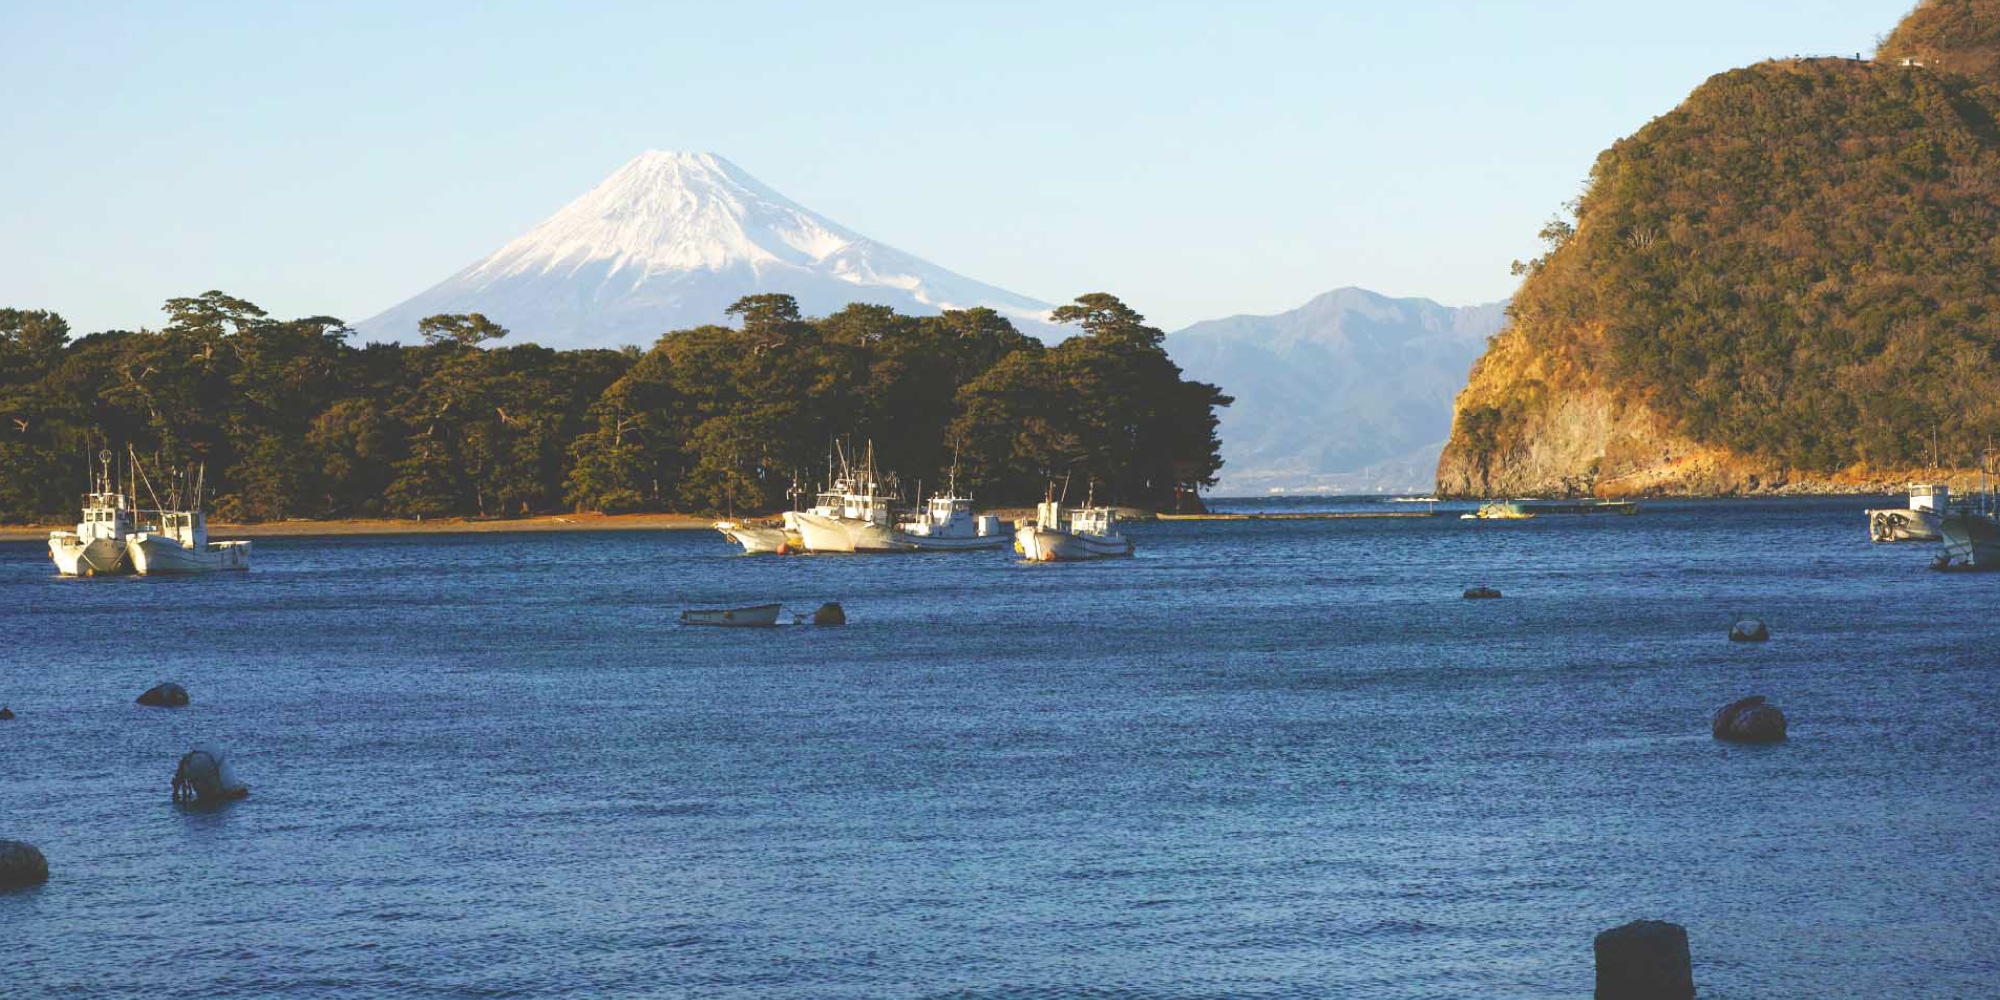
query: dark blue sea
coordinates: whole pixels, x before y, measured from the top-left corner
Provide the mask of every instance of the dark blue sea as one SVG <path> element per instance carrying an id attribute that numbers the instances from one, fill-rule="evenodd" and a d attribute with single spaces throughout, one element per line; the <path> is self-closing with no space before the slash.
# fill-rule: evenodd
<path id="1" fill-rule="evenodd" d="M 1134 524 L 1136 559 L 1029 566 L 997 553 L 886 557 L 742 557 L 708 530 L 259 540 L 250 574 L 186 579 L 57 579 L 39 542 L 0 544 L 0 700 L 20 717 L 0 724 L 0 836 L 39 844 L 53 868 L 45 887 L 0 895 L 0 995 L 112 997 L 1487 998 L 1588 996 L 1594 933 L 1639 917 L 1686 925 L 1702 998 L 1992 997 L 2000 981 L 2000 576 L 1928 573 L 1929 545 L 1870 545 L 1861 509 L 1894 501 L 1845 499 L 1653 503 L 1640 515 L 1477 523 L 1454 518 Z M 684 605 L 772 600 L 799 611 L 839 599 L 853 622 L 844 629 L 703 630 L 676 624 Z M 223 747 L 253 795 L 216 811 L 173 806 L 168 783 L 180 754 L 198 743 Z M 1791 740 L 1769 748 L 1723 745 L 1708 733 L 1715 707 L 1758 692 L 1790 717 Z M 192 707 L 147 710 L 132 699 L 161 679 L 186 685 Z M 1729 644 L 1727 627 L 1748 614 L 1769 621 L 1768 645 Z M 1498 602 L 1461 599 L 1476 583 L 1502 589 Z"/>

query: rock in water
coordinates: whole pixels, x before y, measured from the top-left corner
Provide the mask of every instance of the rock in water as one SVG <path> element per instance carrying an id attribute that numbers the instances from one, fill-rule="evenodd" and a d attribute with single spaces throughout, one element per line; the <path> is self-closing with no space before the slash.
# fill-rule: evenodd
<path id="1" fill-rule="evenodd" d="M 148 690 L 138 697 L 137 704 L 156 707 L 182 707 L 188 705 L 190 700 L 187 691 L 178 684 L 167 682 L 158 685 Z"/>
<path id="2" fill-rule="evenodd" d="M 1768 629 L 1763 621 L 1755 619 L 1745 619 L 1734 623 L 1728 638 L 1734 642 L 1763 642 L 1769 639 Z"/>
<path id="3" fill-rule="evenodd" d="M 15 714 L 8 707 L 0 706 L 0 720 L 10 720 L 15 718 Z"/>
<path id="4" fill-rule="evenodd" d="M 832 626 L 845 625 L 847 621 L 844 610 L 838 602 L 828 602 L 817 609 L 813 616 L 813 624 L 817 626 Z"/>
<path id="5" fill-rule="evenodd" d="M 1594 997 L 1598 1000 L 1690 1000 L 1695 996 L 1687 934 L 1682 926 L 1668 922 L 1640 920 L 1600 933 L 1595 939 L 1596 983 Z"/>
<path id="6" fill-rule="evenodd" d="M 246 797 L 249 793 L 248 786 L 236 780 L 222 752 L 206 748 L 197 748 L 182 756 L 172 781 L 174 802 L 212 804 Z"/>
<path id="7" fill-rule="evenodd" d="M 0 840 L 0 890 L 18 888 L 44 883 L 48 877 L 48 867 L 45 857 L 38 849 L 27 843 L 9 840 Z"/>
<path id="8" fill-rule="evenodd" d="M 1758 695 L 1744 698 L 1724 706 L 1715 713 L 1712 722 L 1712 731 L 1715 738 L 1733 742 L 1754 743 L 1768 743 L 1781 741 L 1786 738 L 1787 723 L 1783 713 L 1774 706 L 1767 704 L 1765 696 Z"/>
<path id="9" fill-rule="evenodd" d="M 1468 589 L 1463 593 L 1463 597 L 1468 600 L 1477 599 L 1497 599 L 1502 597 L 1501 591 L 1488 587 L 1480 586 Z"/>

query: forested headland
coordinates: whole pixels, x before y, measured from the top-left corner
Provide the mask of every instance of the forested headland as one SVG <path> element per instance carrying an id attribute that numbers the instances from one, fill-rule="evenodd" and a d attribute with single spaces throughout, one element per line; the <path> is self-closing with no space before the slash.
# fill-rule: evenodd
<path id="1" fill-rule="evenodd" d="M 872 443 L 879 468 L 896 471 L 905 493 L 940 485 L 955 463 L 959 485 L 990 505 L 1033 502 L 1055 478 L 1093 485 L 1098 498 L 1148 507 L 1170 503 L 1178 489 L 1213 485 L 1220 463 L 1216 408 L 1231 402 L 1217 387 L 1184 379 L 1161 347 L 1162 332 L 1110 294 L 1086 294 L 1053 315 L 1081 332 L 1049 347 L 985 308 L 918 317 L 860 303 L 823 318 L 804 318 L 789 295 L 752 295 L 728 309 L 734 322 L 666 333 L 649 349 L 555 351 L 528 343 L 479 314 L 434 316 L 420 323 L 421 343 L 353 343 L 350 329 L 332 316 L 277 320 L 250 302 L 214 291 L 167 301 L 161 329 L 75 335 L 55 312 L 0 308 L 0 520 L 17 522 L 73 519 L 93 454 L 132 447 L 149 467 L 204 466 L 216 517 L 230 521 L 393 516 L 510 516 L 558 511 L 751 511 L 783 508 L 795 478 L 809 487 L 823 478 L 830 442 Z"/>
<path id="2" fill-rule="evenodd" d="M 1549 252 L 1517 267 L 1525 279 L 1510 308 L 1510 326 L 1493 340 L 1458 401 L 1454 433 L 1440 466 L 1440 489 L 1470 494 L 1605 490 L 1723 492 L 1875 476 L 1935 465 L 1973 467 L 2000 423 L 2000 95 L 1990 74 L 2000 62 L 2000 0 L 1927 0 L 1895 31 L 1876 59 L 1777 59 L 1713 76 L 1676 108 L 1601 153 L 1572 215 L 1542 229 Z"/>

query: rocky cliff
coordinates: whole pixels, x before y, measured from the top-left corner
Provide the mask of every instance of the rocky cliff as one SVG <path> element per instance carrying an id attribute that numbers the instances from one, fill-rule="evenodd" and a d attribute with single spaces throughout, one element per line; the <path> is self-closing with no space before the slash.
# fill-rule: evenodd
<path id="1" fill-rule="evenodd" d="M 1717 75 L 1672 111 L 1600 155 L 1573 218 L 1546 227 L 1547 254 L 1518 266 L 1525 278 L 1508 316 L 1455 402 L 1452 435 L 1438 465 L 1438 490 L 1455 495 L 1582 494 L 1707 494 L 1895 488 L 1914 470 L 1937 464 L 1976 469 L 1980 450 L 2000 427 L 2000 89 L 1986 81 L 1986 53 L 2000 35 L 2000 0 L 1932 0 L 1918 7 L 1876 60 L 1820 59 L 1774 61 Z"/>

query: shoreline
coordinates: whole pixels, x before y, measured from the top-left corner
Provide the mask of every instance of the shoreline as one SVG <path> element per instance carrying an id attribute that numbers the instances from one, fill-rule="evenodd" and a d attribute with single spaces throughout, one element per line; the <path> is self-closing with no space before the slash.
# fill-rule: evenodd
<path id="1" fill-rule="evenodd" d="M 211 522 L 210 534 L 217 539 L 234 538 L 292 538 L 326 536 L 346 536 L 624 530 L 693 530 L 710 528 L 717 519 L 685 514 L 564 514 L 501 519 L 455 518 L 390 518 L 311 520 L 305 519 L 243 524 Z M 52 530 L 72 530 L 74 522 L 49 525 L 0 526 L 0 541 L 44 540 Z"/>

